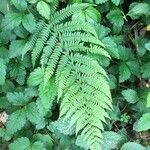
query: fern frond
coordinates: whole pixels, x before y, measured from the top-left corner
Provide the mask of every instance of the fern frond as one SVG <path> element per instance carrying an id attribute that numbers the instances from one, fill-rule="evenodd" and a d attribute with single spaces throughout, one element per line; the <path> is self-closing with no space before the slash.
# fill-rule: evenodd
<path id="1" fill-rule="evenodd" d="M 73 42 L 77 41 L 80 42 L 81 41 L 89 43 L 89 42 L 95 44 L 102 46 L 105 45 L 101 43 L 103 42 L 100 42 L 100 40 L 94 36 L 88 33 L 74 32 L 75 33 L 69 32 L 65 33 L 63 33 L 62 36 L 62 40 L 65 42 Z"/>
<path id="2" fill-rule="evenodd" d="M 59 11 L 58 11 L 52 15 L 51 21 L 53 25 L 57 24 L 64 20 L 76 12 L 79 12 L 77 11 L 82 10 L 90 6 L 95 6 L 92 4 L 85 3 L 79 4 L 75 3 L 75 4 L 68 6 L 65 8 Z"/>
<path id="3" fill-rule="evenodd" d="M 46 25 L 42 30 L 36 42 L 35 47 L 32 52 L 32 63 L 34 67 L 37 58 L 40 54 L 44 46 L 47 41 L 48 38 L 50 34 L 50 26 L 48 25 Z"/>
<path id="4" fill-rule="evenodd" d="M 43 29 L 46 24 L 44 21 L 40 21 L 37 25 L 36 31 L 34 33 L 30 38 L 29 40 L 24 47 L 22 51 L 22 60 L 24 56 L 28 51 L 33 49 L 35 44 L 42 29 L 42 27 Z"/>
<path id="5" fill-rule="evenodd" d="M 62 52 L 62 48 L 60 46 L 56 46 L 54 51 L 50 57 L 48 61 L 47 66 L 45 70 L 44 81 L 44 85 L 47 83 L 53 74 L 55 70 L 59 60 Z"/>
<path id="6" fill-rule="evenodd" d="M 53 35 L 55 36 L 50 37 L 46 44 L 46 46 L 44 47 L 40 62 L 42 66 L 43 68 L 44 66 L 44 64 L 45 66 L 48 61 L 48 59 L 51 55 L 56 44 L 57 40 L 57 36 Z"/>
<path id="7" fill-rule="evenodd" d="M 89 47 L 84 45 L 84 43 L 80 42 L 81 43 L 77 42 L 65 42 L 63 46 L 64 49 L 71 51 L 80 52 L 84 52 L 89 53 L 87 52 L 94 54 L 102 55 L 106 57 L 110 58 L 110 56 L 104 49 L 99 46 L 95 45 L 93 45 L 95 46 L 91 45 Z"/>
<path id="8" fill-rule="evenodd" d="M 81 30 L 85 32 L 93 34 L 96 38 L 97 36 L 97 34 L 93 27 L 90 25 L 88 24 L 90 23 L 85 22 L 71 21 L 64 23 L 54 26 L 54 31 L 57 33 L 73 32 L 77 31 L 81 31 Z"/>
<path id="9" fill-rule="evenodd" d="M 111 105 L 111 96 L 109 88 L 107 81 L 107 76 L 105 72 L 99 65 L 96 61 L 91 59 L 86 56 L 75 54 L 76 55 L 71 55 L 70 59 L 69 68 L 66 65 L 66 71 L 62 70 L 62 73 L 59 78 L 60 78 L 58 82 L 58 91 L 60 91 L 65 94 L 60 94 L 62 97 L 61 105 L 60 110 L 60 117 L 62 117 L 65 119 L 69 119 L 70 117 L 70 127 L 74 125 L 76 126 L 76 131 L 77 135 L 80 131 L 82 133 L 81 134 L 90 146 L 92 147 L 93 144 L 96 145 L 101 143 L 103 127 L 103 123 L 106 123 L 106 118 L 110 118 L 109 117 L 106 111 L 107 110 L 111 110 L 112 106 Z M 69 80 L 71 79 L 72 80 L 72 84 L 71 85 Z M 104 101 L 101 97 L 105 97 Z M 96 111 L 99 109 L 100 113 Z M 92 70 L 90 72 L 90 74 L 88 70 Z M 73 78 L 70 77 L 74 76 L 74 81 Z"/>

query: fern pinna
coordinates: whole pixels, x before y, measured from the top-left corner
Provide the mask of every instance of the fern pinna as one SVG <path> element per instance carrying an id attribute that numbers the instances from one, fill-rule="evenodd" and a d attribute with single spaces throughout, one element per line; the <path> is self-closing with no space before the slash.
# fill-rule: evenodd
<path id="1" fill-rule="evenodd" d="M 109 118 L 107 111 L 112 109 L 111 100 L 111 96 L 109 87 L 107 74 L 104 70 L 95 59 L 91 57 L 90 58 L 91 54 L 98 55 L 102 55 L 109 58 L 109 54 L 105 50 L 105 46 L 99 41 L 96 33 L 93 27 L 89 23 L 85 22 L 81 22 L 76 20 L 72 20 L 71 17 L 74 13 L 92 6 L 91 4 L 85 4 L 75 4 L 68 6 L 60 11 L 56 11 L 56 6 L 53 7 L 53 12 L 50 17 L 50 20 L 43 20 L 39 22 L 36 30 L 29 41 L 25 45 L 22 55 L 23 56 L 30 50 L 32 54 L 32 62 L 34 67 L 41 65 L 37 68 L 29 75 L 28 84 L 32 86 L 39 86 L 39 94 L 40 100 L 44 103 L 48 102 L 52 103 L 52 98 L 53 100 L 56 95 L 60 104 L 60 116 L 58 120 L 61 120 L 61 126 L 64 122 L 69 120 L 69 124 L 66 125 L 68 129 L 73 128 L 76 130 L 72 134 L 80 135 L 84 139 L 91 150 L 100 150 L 101 140 L 102 139 L 103 123 L 106 123 L 106 118 Z M 51 107 L 46 105 L 45 105 L 45 107 Z"/>

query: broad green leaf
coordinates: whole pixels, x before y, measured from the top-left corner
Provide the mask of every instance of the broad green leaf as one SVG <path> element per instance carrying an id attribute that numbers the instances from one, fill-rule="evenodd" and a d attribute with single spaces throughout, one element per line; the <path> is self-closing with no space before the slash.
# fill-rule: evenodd
<path id="1" fill-rule="evenodd" d="M 47 19 L 50 19 L 50 13 L 51 13 L 49 5 L 45 2 L 43 1 L 39 1 L 37 5 L 37 9 L 39 13 L 40 14 Z"/>
<path id="2" fill-rule="evenodd" d="M 19 92 L 13 92 L 15 93 L 8 92 L 6 96 L 7 96 L 8 101 L 14 105 L 18 105 L 16 106 L 21 105 L 25 105 L 30 99 L 23 94 L 25 93 Z"/>
<path id="3" fill-rule="evenodd" d="M 128 90 L 124 90 L 121 92 L 127 102 L 134 104 L 135 103 L 139 100 L 138 96 L 136 91 L 132 89 L 126 89 Z"/>
<path id="4" fill-rule="evenodd" d="M 9 12 L 11 8 L 10 5 L 10 0 L 0 0 L 0 12 L 1 12 L 5 14 Z"/>
<path id="5" fill-rule="evenodd" d="M 11 42 L 9 49 L 9 58 L 14 58 L 20 56 L 21 56 L 22 52 L 22 50 L 26 42 L 27 41 L 21 40 L 15 40 Z"/>
<path id="6" fill-rule="evenodd" d="M 29 150 L 46 150 L 46 149 L 43 143 L 39 141 L 38 141 L 34 143 L 32 144 L 31 144 L 30 148 L 26 149 Z"/>
<path id="7" fill-rule="evenodd" d="M 145 150 L 145 149 L 142 145 L 135 142 L 127 142 L 129 143 L 125 143 L 121 148 L 121 150 Z"/>
<path id="8" fill-rule="evenodd" d="M 107 2 L 109 0 L 95 0 L 96 5 L 97 4 L 101 4 Z"/>
<path id="9" fill-rule="evenodd" d="M 147 98 L 147 107 L 150 107 L 150 93 L 149 91 Z"/>
<path id="10" fill-rule="evenodd" d="M 111 150 L 117 148 L 118 148 L 118 147 L 120 143 L 123 139 L 123 137 L 117 133 L 115 132 L 109 131 L 107 131 L 103 133 L 103 141 L 101 146 L 102 148 L 102 150 Z"/>
<path id="11" fill-rule="evenodd" d="M 29 150 L 30 144 L 30 143 L 29 139 L 25 137 L 21 137 L 21 138 L 16 139 L 14 142 L 9 145 L 9 150 L 18 150 L 16 149 L 23 150 Z M 31 149 L 30 148 L 30 150 L 31 150 Z"/>
<path id="12" fill-rule="evenodd" d="M 148 4 L 144 3 L 132 3 L 130 7 L 130 9 L 128 13 L 128 14 L 132 19 L 136 19 L 140 17 L 141 16 L 145 15 L 149 15 L 150 13 L 150 6 Z"/>
<path id="13" fill-rule="evenodd" d="M 131 74 L 131 73 L 128 67 L 125 63 L 121 63 L 119 67 L 119 82 L 121 83 L 125 81 L 130 78 Z"/>
<path id="14" fill-rule="evenodd" d="M 119 5 L 121 0 L 111 0 L 117 7 Z"/>
<path id="15" fill-rule="evenodd" d="M 6 68 L 7 68 L 4 60 L 0 58 L 0 85 L 3 85 L 5 83 L 6 75 Z"/>
<path id="16" fill-rule="evenodd" d="M 23 128 L 26 122 L 26 117 L 25 110 L 23 109 L 21 109 L 16 111 L 10 115 L 6 124 L 6 127 L 7 131 L 6 129 L 7 133 L 9 133 L 11 135 L 15 133 L 19 130 Z"/>
<path id="17" fill-rule="evenodd" d="M 150 51 L 150 40 L 149 42 L 145 44 L 145 48 Z"/>
<path id="18" fill-rule="evenodd" d="M 120 9 L 117 9 L 110 11 L 107 15 L 108 20 L 116 27 L 122 27 L 124 23 L 124 21 L 122 13 Z"/>
<path id="19" fill-rule="evenodd" d="M 9 52 L 5 47 L 0 47 L 0 58 L 2 58 L 4 62 L 8 63 L 9 61 L 8 51 Z"/>
<path id="20" fill-rule="evenodd" d="M 36 103 L 33 102 L 29 104 L 26 106 L 26 116 L 28 120 L 34 124 L 38 125 L 39 124 L 43 124 L 43 119 L 38 111 L 36 104 Z"/>
<path id="21" fill-rule="evenodd" d="M 47 134 L 48 135 L 44 134 L 46 135 L 42 134 L 35 134 L 33 137 L 34 140 L 42 142 L 47 149 L 50 150 L 51 150 L 53 145 L 52 138 Z"/>
<path id="22" fill-rule="evenodd" d="M 36 22 L 34 17 L 33 14 L 29 13 L 31 14 L 28 14 L 24 15 L 22 19 L 22 23 L 25 29 L 30 32 L 32 33 L 35 29 L 36 27 Z"/>
<path id="23" fill-rule="evenodd" d="M 11 0 L 11 4 L 12 4 L 18 9 L 21 11 L 22 11 L 26 10 L 27 6 L 27 2 L 24 0 Z"/>
<path id="24" fill-rule="evenodd" d="M 150 62 L 146 62 L 148 63 L 143 64 L 141 68 L 142 70 L 141 69 L 142 73 L 143 78 L 150 78 Z"/>
<path id="25" fill-rule="evenodd" d="M 138 132 L 145 131 L 150 129 L 150 113 L 147 113 L 143 114 L 143 115 L 137 122 L 134 126 L 134 130 L 136 130 Z"/>
<path id="26" fill-rule="evenodd" d="M 5 129 L 4 128 L 0 128 L 0 138 L 4 136 L 5 133 Z"/>
<path id="27" fill-rule="evenodd" d="M 25 39 L 28 35 L 29 34 L 26 29 L 22 26 L 19 26 L 15 28 L 14 31 L 17 36 L 22 38 Z"/>
<path id="28" fill-rule="evenodd" d="M 12 30 L 16 27 L 19 26 L 22 20 L 22 14 L 18 13 L 7 13 L 5 16 L 5 17 L 2 22 L 1 26 L 3 30 Z"/>
<path id="29" fill-rule="evenodd" d="M 39 67 L 35 69 L 30 75 L 27 82 L 29 86 L 36 86 L 42 83 L 44 75 L 44 70 L 41 68 Z"/>

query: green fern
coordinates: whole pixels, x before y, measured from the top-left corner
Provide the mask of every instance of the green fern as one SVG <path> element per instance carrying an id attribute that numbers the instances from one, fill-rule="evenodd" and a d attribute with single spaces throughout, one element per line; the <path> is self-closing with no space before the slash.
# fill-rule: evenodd
<path id="1" fill-rule="evenodd" d="M 32 36 L 30 41 L 25 45 L 22 56 L 31 49 L 32 56 L 32 60 L 33 66 L 39 65 L 36 60 L 40 59 L 41 67 L 37 68 L 34 72 L 32 72 L 28 80 L 28 84 L 32 86 L 39 86 L 40 99 L 46 104 L 46 96 L 48 101 L 52 100 L 56 94 L 52 94 L 57 92 L 57 98 L 60 103 L 60 118 L 65 122 L 69 120 L 68 128 L 75 126 L 76 134 L 80 134 L 87 143 L 91 150 L 100 150 L 100 148 L 102 137 L 102 133 L 104 130 L 103 123 L 107 123 L 106 119 L 109 118 L 107 111 L 112 109 L 110 89 L 109 88 L 107 75 L 104 69 L 99 65 L 97 61 L 86 55 L 87 53 L 95 54 L 110 58 L 109 54 L 105 51 L 105 47 L 103 43 L 97 39 L 97 35 L 94 29 L 86 22 L 66 21 L 71 15 L 78 11 L 86 8 L 92 6 L 89 4 L 76 4 L 69 6 L 60 11 L 55 11 L 56 5 L 52 9 L 54 13 L 50 17 L 49 23 L 40 22 L 35 32 Z M 54 83 L 52 79 L 54 79 Z"/>

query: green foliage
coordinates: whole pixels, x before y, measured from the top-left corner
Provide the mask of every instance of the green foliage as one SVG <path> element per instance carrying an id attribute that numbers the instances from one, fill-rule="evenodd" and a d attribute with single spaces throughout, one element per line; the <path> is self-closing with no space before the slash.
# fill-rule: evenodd
<path id="1" fill-rule="evenodd" d="M 149 149 L 149 140 L 146 136 L 147 134 L 149 138 L 150 120 L 150 79 L 150 44 L 149 40 L 150 24 L 150 5 L 148 0 L 133 0 L 129 1 L 125 0 L 71 0 L 67 1 L 49 0 L 0 0 L 0 149 L 21 150 L 78 150 L 108 150 L 115 149 L 128 150 L 132 149 L 143 150 Z"/>

